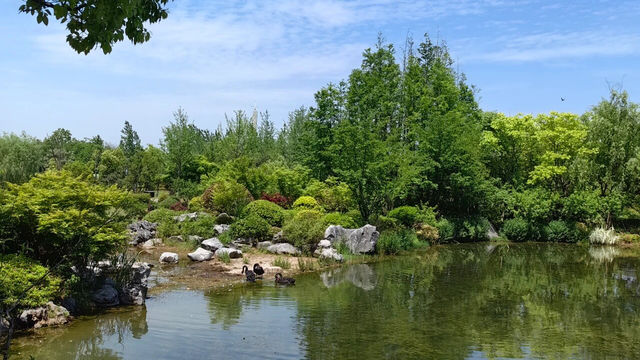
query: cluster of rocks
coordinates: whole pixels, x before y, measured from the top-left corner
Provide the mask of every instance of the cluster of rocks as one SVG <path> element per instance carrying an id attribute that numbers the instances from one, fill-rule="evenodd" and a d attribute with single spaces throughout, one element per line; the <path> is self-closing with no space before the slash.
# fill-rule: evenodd
<path id="1" fill-rule="evenodd" d="M 379 236 L 379 232 L 377 231 L 375 226 L 370 225 L 366 225 L 360 228 L 354 229 L 347 229 L 338 225 L 331 225 L 325 230 L 324 237 L 317 245 L 315 254 L 322 258 L 328 258 L 340 262 L 344 260 L 343 256 L 335 248 L 338 243 L 342 243 L 349 249 L 352 254 L 369 254 L 375 252 L 375 250 Z"/>
<path id="2" fill-rule="evenodd" d="M 65 324 L 69 322 L 71 318 L 70 312 L 64 306 L 57 305 L 52 302 L 49 302 L 44 306 L 32 309 L 23 310 L 18 319 L 18 328 L 38 328 Z"/>
<path id="3" fill-rule="evenodd" d="M 190 260 L 199 262 L 211 260 L 214 256 L 219 258 L 220 257 L 227 255 L 231 258 L 241 258 L 243 255 L 241 250 L 233 247 L 228 247 L 223 244 L 219 239 L 214 237 L 209 239 L 203 240 L 200 245 L 195 251 L 188 254 Z"/>
<path id="4" fill-rule="evenodd" d="M 126 284 L 119 286 L 110 278 L 106 278 L 100 288 L 91 295 L 92 300 L 98 307 L 111 307 L 121 305 L 142 305 L 145 303 L 148 287 L 148 278 L 151 272 L 151 265 L 145 262 L 135 262 L 131 268 L 131 280 Z"/>
<path id="5" fill-rule="evenodd" d="M 141 220 L 128 225 L 129 234 L 131 238 L 130 245 L 136 246 L 140 244 L 143 244 L 152 239 L 156 240 L 156 236 L 157 228 L 158 224 L 150 222 L 146 220 Z"/>

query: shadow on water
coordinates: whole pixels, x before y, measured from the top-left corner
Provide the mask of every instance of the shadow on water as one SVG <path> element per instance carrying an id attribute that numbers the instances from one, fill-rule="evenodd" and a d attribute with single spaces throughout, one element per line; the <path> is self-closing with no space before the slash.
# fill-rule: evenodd
<path id="1" fill-rule="evenodd" d="M 171 291 L 149 300 L 146 310 L 134 308 L 110 312 L 101 316 L 78 319 L 71 326 L 43 331 L 18 339 L 16 349 L 24 356 L 31 353 L 38 359 L 127 359 L 139 357 L 165 359 L 203 358 L 224 359 L 258 357 L 262 359 L 303 358 L 315 359 L 522 358 L 632 358 L 640 354 L 640 285 L 637 279 L 640 263 L 638 256 L 616 248 L 593 248 L 556 244 L 465 244 L 430 248 L 425 251 L 372 264 L 361 264 L 298 276 L 295 287 L 275 287 L 272 280 L 207 291 Z"/>

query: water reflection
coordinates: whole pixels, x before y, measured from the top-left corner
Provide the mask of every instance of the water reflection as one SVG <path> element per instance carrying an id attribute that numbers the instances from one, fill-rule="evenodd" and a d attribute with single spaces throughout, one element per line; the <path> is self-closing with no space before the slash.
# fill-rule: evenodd
<path id="1" fill-rule="evenodd" d="M 321 273 L 320 276 L 325 287 L 330 288 L 346 281 L 361 289 L 368 291 L 372 290 L 376 287 L 377 279 L 376 274 L 371 266 L 367 264 L 358 264 L 343 268 L 338 268 L 329 270 Z"/>
<path id="2" fill-rule="evenodd" d="M 601 262 L 609 262 L 613 261 L 616 257 L 620 255 L 620 251 L 618 248 L 611 246 L 596 246 L 589 248 L 589 255 L 595 260 Z"/>

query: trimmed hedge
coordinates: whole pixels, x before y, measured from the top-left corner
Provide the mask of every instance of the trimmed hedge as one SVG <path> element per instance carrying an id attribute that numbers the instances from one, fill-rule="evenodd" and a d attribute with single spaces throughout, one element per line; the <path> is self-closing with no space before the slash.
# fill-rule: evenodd
<path id="1" fill-rule="evenodd" d="M 260 217 L 266 221 L 272 226 L 281 226 L 284 218 L 284 213 L 282 207 L 272 202 L 265 200 L 257 200 L 248 204 L 243 211 L 243 215 L 246 217 L 254 215 Z"/>

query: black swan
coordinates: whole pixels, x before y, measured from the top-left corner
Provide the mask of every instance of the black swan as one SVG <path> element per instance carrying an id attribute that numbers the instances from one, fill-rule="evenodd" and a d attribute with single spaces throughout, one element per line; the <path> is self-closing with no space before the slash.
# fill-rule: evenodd
<path id="1" fill-rule="evenodd" d="M 281 273 L 277 273 L 275 276 L 275 280 L 276 284 L 289 285 L 295 285 L 295 279 L 287 277 L 283 277 Z"/>
<path id="2" fill-rule="evenodd" d="M 257 263 L 253 265 L 253 271 L 257 276 L 262 277 L 262 276 L 265 272 L 263 268 Z"/>
<path id="3" fill-rule="evenodd" d="M 256 274 L 253 271 L 249 270 L 247 266 L 245 264 L 242 269 L 242 274 L 245 274 L 246 276 L 246 281 L 251 282 L 255 282 L 256 278 Z"/>

